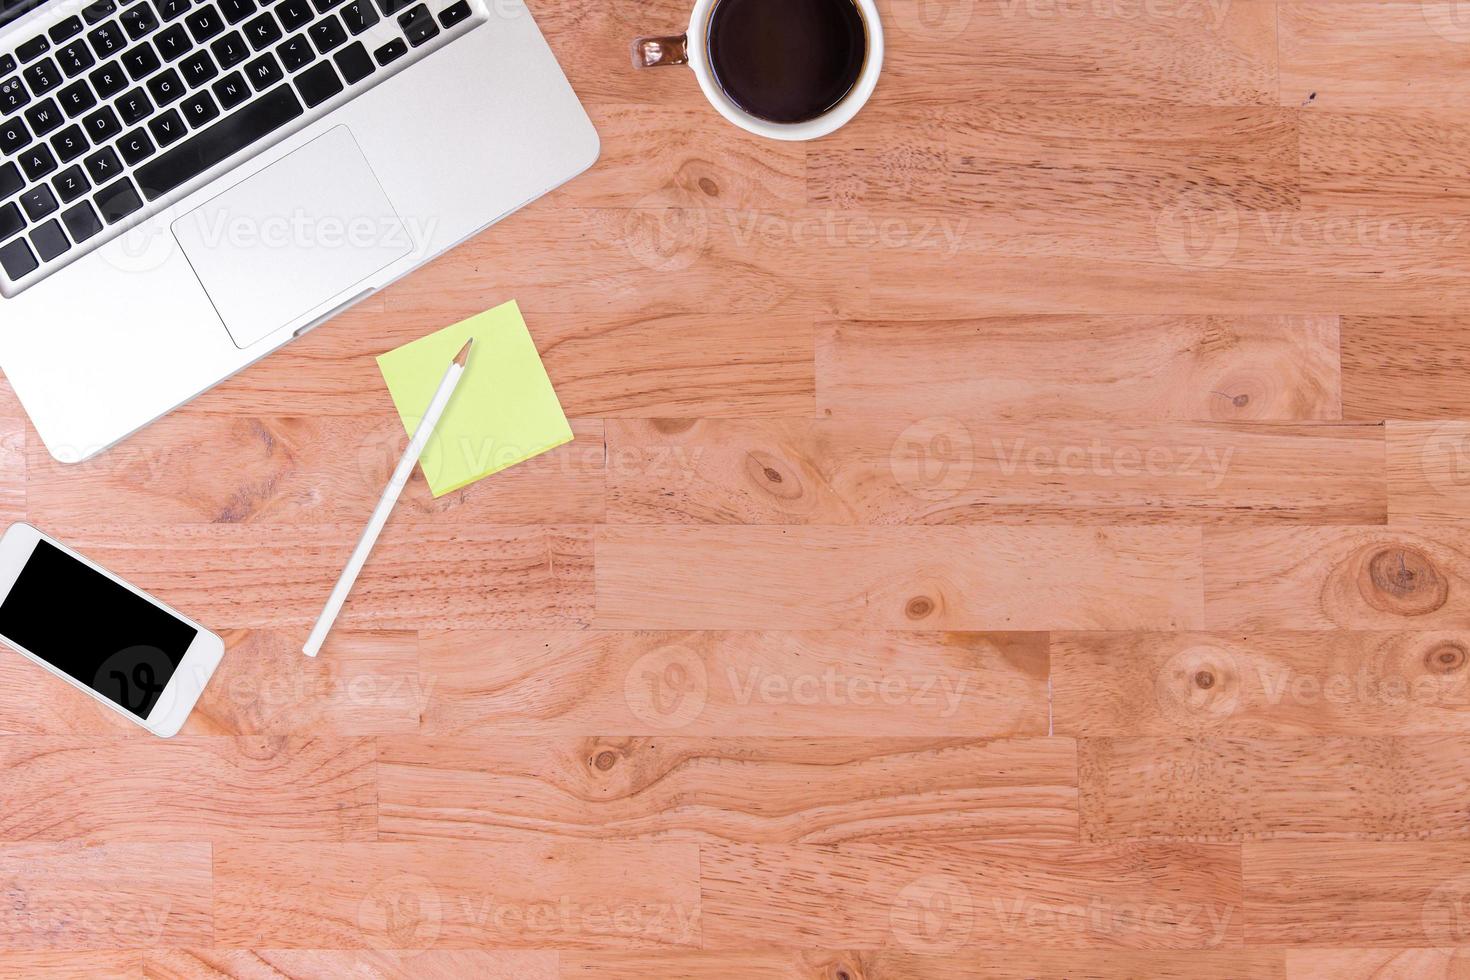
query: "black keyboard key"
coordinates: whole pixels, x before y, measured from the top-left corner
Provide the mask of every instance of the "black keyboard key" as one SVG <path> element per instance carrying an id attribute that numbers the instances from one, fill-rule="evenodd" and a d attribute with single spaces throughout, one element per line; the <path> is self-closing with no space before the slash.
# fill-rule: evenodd
<path id="1" fill-rule="evenodd" d="M 155 152 L 155 148 L 144 129 L 138 128 L 123 136 L 117 143 L 117 147 L 125 163 L 134 167 Z"/>
<path id="2" fill-rule="evenodd" d="M 63 204 L 69 204 L 76 200 L 88 191 L 91 186 L 80 165 L 75 165 L 63 171 L 53 179 L 53 185 Z"/>
<path id="3" fill-rule="evenodd" d="M 276 15 L 279 19 L 284 30 L 288 32 L 295 31 L 309 23 L 313 20 L 314 14 L 308 0 L 285 0 L 276 7 Z"/>
<path id="4" fill-rule="evenodd" d="M 94 200 L 106 224 L 114 224 L 141 208 L 144 203 L 130 180 L 125 178 L 102 189 L 95 195 Z"/>
<path id="5" fill-rule="evenodd" d="M 337 17 L 333 15 L 310 27 L 309 33 L 318 51 L 324 55 L 328 53 L 345 43 L 348 36 L 346 31 Z"/>
<path id="6" fill-rule="evenodd" d="M 25 117 L 33 132 L 36 137 L 41 137 L 59 128 L 64 122 L 62 114 L 54 100 L 47 99 L 25 110 Z M 87 97 L 91 99 L 91 92 L 87 91 Z"/>
<path id="7" fill-rule="evenodd" d="M 149 122 L 149 127 L 160 147 L 166 147 L 177 142 L 186 135 L 186 127 L 177 110 L 170 109 Z"/>
<path id="8" fill-rule="evenodd" d="M 144 165 L 137 172 L 139 183 L 150 200 L 172 190 L 302 115 L 304 110 L 290 87 L 282 85 Z"/>
<path id="9" fill-rule="evenodd" d="M 250 90 L 241 72 L 232 72 L 214 83 L 212 89 L 223 110 L 231 109 L 247 100 L 250 94 Z"/>
<path id="10" fill-rule="evenodd" d="M 98 0 L 83 8 L 82 15 L 88 24 L 95 24 L 111 15 L 117 8 L 116 0 Z"/>
<path id="11" fill-rule="evenodd" d="M 352 85 L 372 74 L 375 69 L 374 63 L 361 42 L 356 42 L 334 54 L 334 60 L 346 83 Z"/>
<path id="12" fill-rule="evenodd" d="M 8 74 L 14 71 L 18 64 L 14 56 L 10 54 L 0 54 L 0 75 Z"/>
<path id="13" fill-rule="evenodd" d="M 15 76 L 0 82 L 0 115 L 10 114 L 28 104 L 31 98 L 30 94 L 19 77 Z"/>
<path id="14" fill-rule="evenodd" d="M 396 38 L 376 49 L 373 55 L 380 66 L 385 66 L 406 54 L 409 48 L 403 39 Z"/>
<path id="15" fill-rule="evenodd" d="M 79 125 L 71 125 L 51 137 L 51 143 L 61 162 L 65 163 L 73 160 L 85 153 L 89 145 Z"/>
<path id="16" fill-rule="evenodd" d="M 202 7 L 187 16 L 184 22 L 188 27 L 196 42 L 203 43 L 224 31 L 225 25 L 219 13 L 212 7 Z"/>
<path id="17" fill-rule="evenodd" d="M 313 0 L 314 7 L 319 14 L 324 14 L 340 4 L 343 0 Z"/>
<path id="18" fill-rule="evenodd" d="M 22 63 L 32 61 L 50 49 L 50 41 L 43 35 L 39 35 L 19 45 L 16 50 L 16 55 Z"/>
<path id="19" fill-rule="evenodd" d="M 219 110 L 216 104 L 208 92 L 201 91 L 192 95 L 179 105 L 179 110 L 192 128 L 197 129 L 201 128 L 219 116 Z"/>
<path id="20" fill-rule="evenodd" d="M 120 52 L 127 45 L 127 40 L 120 26 L 113 21 L 96 28 L 88 34 L 88 40 L 100 58 L 106 58 Z"/>
<path id="21" fill-rule="evenodd" d="M 21 190 L 24 185 L 17 165 L 13 163 L 0 164 L 0 200 L 4 200 Z"/>
<path id="22" fill-rule="evenodd" d="M 252 0 L 219 0 L 219 7 L 226 21 L 232 25 L 236 24 L 255 13 L 257 9 L 256 3 Z"/>
<path id="23" fill-rule="evenodd" d="M 34 222 L 54 212 L 58 206 L 56 199 L 49 187 L 42 185 L 30 189 L 20 197 L 20 202 L 28 217 Z"/>
<path id="24" fill-rule="evenodd" d="M 239 32 L 233 32 L 213 42 L 210 48 L 218 62 L 221 69 L 227 70 L 242 62 L 249 56 L 250 52 Z"/>
<path id="25" fill-rule="evenodd" d="M 266 11 L 246 24 L 244 30 L 253 49 L 257 51 L 262 50 L 280 40 L 283 34 L 281 29 L 270 12 Z"/>
<path id="26" fill-rule="evenodd" d="M 352 35 L 357 37 L 380 21 L 379 13 L 370 0 L 352 0 L 340 10 L 340 15 L 345 25 Z"/>
<path id="27" fill-rule="evenodd" d="M 0 247 L 0 267 L 11 281 L 17 281 L 36 269 L 39 264 L 31 252 L 30 248 L 24 239 L 18 239 Z"/>
<path id="28" fill-rule="evenodd" d="M 322 62 L 305 71 L 295 79 L 295 83 L 303 99 L 308 107 L 314 107 L 326 101 L 343 90 L 343 84 L 329 62 Z"/>
<path id="29" fill-rule="evenodd" d="M 104 106 L 83 118 L 82 126 L 94 144 L 99 145 L 112 139 L 122 131 L 122 126 L 115 112 L 110 107 Z"/>
<path id="30" fill-rule="evenodd" d="M 191 88 L 202 86 L 219 75 L 219 71 L 207 52 L 202 49 L 193 53 L 181 62 L 179 68 L 184 78 Z"/>
<path id="31" fill-rule="evenodd" d="M 116 104 L 117 111 L 125 125 L 132 125 L 141 121 L 153 112 L 153 107 L 142 88 L 135 88 L 119 98 Z"/>
<path id="32" fill-rule="evenodd" d="M 467 0 L 459 0 L 439 13 L 439 22 L 444 29 L 448 30 L 470 17 L 471 9 Z"/>
<path id="33" fill-rule="evenodd" d="M 94 184 L 103 184 L 117 176 L 121 171 L 121 162 L 114 150 L 109 147 L 104 147 L 87 157 L 84 162 L 87 173 Z"/>
<path id="34" fill-rule="evenodd" d="M 415 0 L 378 0 L 378 5 L 381 9 L 384 16 L 392 17 L 400 11 L 405 9 L 412 5 Z"/>
<path id="35" fill-rule="evenodd" d="M 185 14 L 192 5 L 190 0 L 155 0 L 160 18 L 164 21 L 171 21 Z"/>
<path id="36" fill-rule="evenodd" d="M 183 24 L 174 24 L 160 32 L 154 39 L 154 43 L 159 53 L 165 61 L 172 62 L 182 57 L 190 51 L 194 46 Z"/>
<path id="37" fill-rule="evenodd" d="M 245 74 L 257 92 L 263 91 L 280 81 L 283 76 L 282 68 L 271 54 L 267 53 L 251 62 L 245 69 Z"/>
<path id="38" fill-rule="evenodd" d="M 53 44 L 60 44 L 70 38 L 81 33 L 83 29 L 82 21 L 77 15 L 65 19 L 52 26 L 48 31 L 48 35 Z"/>
<path id="39" fill-rule="evenodd" d="M 182 82 L 176 72 L 172 69 L 168 69 L 147 81 L 147 87 L 155 102 L 160 107 L 165 106 L 182 97 L 186 93 Z"/>
<path id="40" fill-rule="evenodd" d="M 97 103 L 97 98 L 85 81 L 78 81 L 61 90 L 57 98 L 61 106 L 68 117 L 73 118 L 94 107 Z"/>
<path id="41" fill-rule="evenodd" d="M 112 61 L 93 72 L 88 76 L 91 83 L 98 96 L 104 99 L 109 99 L 126 87 L 128 80 L 120 64 L 116 61 Z"/>
<path id="42" fill-rule="evenodd" d="M 287 71 L 294 72 L 305 66 L 315 59 L 315 54 L 304 34 L 298 34 L 284 42 L 276 49 L 276 53 Z"/>
<path id="43" fill-rule="evenodd" d="M 25 227 L 26 222 L 17 203 L 11 203 L 0 207 L 0 242 L 8 239 L 21 231 Z"/>
<path id="44" fill-rule="evenodd" d="M 19 162 L 28 179 L 32 181 L 37 181 L 53 172 L 57 169 L 56 159 L 50 148 L 44 144 L 37 143 L 23 151 L 19 158 Z"/>
<path id="45" fill-rule="evenodd" d="M 62 84 L 63 76 L 52 60 L 48 58 L 33 65 L 23 73 L 32 93 L 39 95 L 48 93 Z"/>
<path id="46" fill-rule="evenodd" d="M 68 77 L 74 77 L 91 68 L 96 64 L 96 59 L 90 48 L 83 39 L 79 38 L 57 49 L 56 59 Z"/>
<path id="47" fill-rule="evenodd" d="M 90 202 L 84 201 L 62 213 L 61 219 L 72 239 L 79 244 L 92 237 L 102 230 L 103 226 Z"/>
<path id="48" fill-rule="evenodd" d="M 122 60 L 125 68 L 133 81 L 139 81 L 150 75 L 160 67 L 161 63 L 157 55 L 148 43 L 144 42 L 131 49 L 123 55 Z"/>
<path id="49" fill-rule="evenodd" d="M 43 262 L 48 262 L 57 258 L 69 248 L 70 244 L 58 221 L 53 219 L 34 229 L 30 235 L 31 242 Z"/>
<path id="50" fill-rule="evenodd" d="M 135 41 L 153 32 L 158 28 L 160 23 L 152 8 L 146 3 L 135 3 L 124 11 L 119 18 L 129 37 Z"/>
<path id="51" fill-rule="evenodd" d="M 7 155 L 13 154 L 30 143 L 32 137 L 24 123 L 18 116 L 0 123 L 0 154 Z"/>
<path id="52" fill-rule="evenodd" d="M 417 47 L 427 42 L 441 32 L 425 4 L 419 4 L 398 17 L 398 23 L 412 47 Z"/>

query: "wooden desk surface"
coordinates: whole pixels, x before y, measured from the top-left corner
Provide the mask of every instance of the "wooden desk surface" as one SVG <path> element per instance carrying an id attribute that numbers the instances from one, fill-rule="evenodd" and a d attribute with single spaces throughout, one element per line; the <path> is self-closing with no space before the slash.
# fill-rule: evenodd
<path id="1" fill-rule="evenodd" d="M 1470 332 L 1470 22 L 1440 0 L 887 0 L 889 63 L 874 101 L 852 126 L 811 146 L 761 142 L 722 123 L 683 69 L 634 74 L 626 43 L 684 21 L 688 0 L 542 0 L 533 6 L 605 139 L 594 171 L 92 463 L 68 470 L 50 462 L 13 400 L 3 402 L 2 517 L 29 519 L 229 635 L 230 652 L 183 736 L 151 738 L 9 655 L 0 667 L 0 974 L 437 976 L 883 980 L 990 976 L 1463 977 L 1470 934 L 1470 664 Z M 578 434 L 574 445 L 436 502 L 417 478 L 319 661 L 296 653 L 402 444 L 371 355 L 514 296 L 519 299 Z"/>

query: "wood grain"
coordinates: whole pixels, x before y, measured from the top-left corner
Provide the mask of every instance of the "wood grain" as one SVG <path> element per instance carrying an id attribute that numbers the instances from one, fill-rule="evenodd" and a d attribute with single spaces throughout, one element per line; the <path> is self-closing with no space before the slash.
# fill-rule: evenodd
<path id="1" fill-rule="evenodd" d="M 1380 426 L 1244 426 L 1102 422 L 1004 423 L 934 416 L 895 420 L 696 421 L 615 421 L 607 426 L 609 523 L 815 525 L 1233 523 L 1373 524 L 1386 521 L 1383 432 Z"/>
<path id="2" fill-rule="evenodd" d="M 1405 632 L 1129 633 L 1052 633 L 1050 651 L 1053 724 L 1055 732 L 1079 737 L 1228 735 L 1267 739 L 1304 736 L 1468 735 L 1470 723 L 1470 635 L 1463 630 Z"/>
<path id="3" fill-rule="evenodd" d="M 1448 980 L 1464 972 L 1470 960 L 1470 953 L 1462 949 L 1427 949 L 1405 950 L 1360 948 L 1354 949 L 1286 950 L 1287 975 L 1294 980 L 1321 980 L 1325 978 L 1340 978 L 1344 980 L 1410 980 L 1414 978 L 1442 978 Z"/>
<path id="4" fill-rule="evenodd" d="M 1470 514 L 1470 430 L 1470 422 L 1389 422 L 1386 427 L 1388 489 L 1392 503 L 1390 518 L 1395 523 L 1429 522 L 1462 520 Z"/>
<path id="5" fill-rule="evenodd" d="M 1374 421 L 1388 419 L 1415 420 L 1449 420 L 1470 417 L 1470 397 L 1462 381 L 1470 367 L 1470 339 L 1460 321 L 1450 316 L 1344 316 L 1341 331 L 1344 418 Z"/>
<path id="6" fill-rule="evenodd" d="M 262 949 L 246 950 L 180 949 L 148 952 L 143 965 L 150 980 L 190 980 L 198 976 L 257 977 L 284 977 L 317 980 L 346 976 L 359 976 L 396 980 L 452 980 L 472 975 L 483 980 L 558 980 L 557 953 L 550 951 L 526 950 L 333 950 Z"/>
<path id="7" fill-rule="evenodd" d="M 1045 735 L 1049 727 L 1047 643 L 1045 634 L 841 630 L 837 631 L 571 631 L 437 632 L 423 635 L 419 657 L 422 731 L 432 734 L 595 736 L 607 733 L 698 736 L 862 736 L 883 735 L 978 736 Z"/>
<path id="8" fill-rule="evenodd" d="M 597 531 L 597 626 L 619 628 L 766 627 L 821 630 L 854 624 L 886 629 L 1176 628 L 1199 624 L 1198 531 L 1161 528 L 957 528 L 607 527 Z M 646 600 L 650 594 L 661 598 L 654 607 Z"/>
<path id="9" fill-rule="evenodd" d="M 665 838 L 828 844 L 868 841 L 1076 838 L 1076 746 L 1068 739 L 1029 739 L 980 742 L 955 739 L 709 739 L 662 736 L 618 739 L 466 738 L 399 740 L 379 757 L 379 835 L 384 839 L 533 840 L 549 837 L 608 839 Z"/>
<path id="10" fill-rule="evenodd" d="M 1337 419 L 1340 415 L 1337 321 L 1334 317 L 1094 316 L 1080 315 L 1025 315 L 925 322 L 825 321 L 817 326 L 817 407 L 824 416 L 963 417 L 1016 421 L 1073 418 L 1143 421 L 1285 421 Z"/>

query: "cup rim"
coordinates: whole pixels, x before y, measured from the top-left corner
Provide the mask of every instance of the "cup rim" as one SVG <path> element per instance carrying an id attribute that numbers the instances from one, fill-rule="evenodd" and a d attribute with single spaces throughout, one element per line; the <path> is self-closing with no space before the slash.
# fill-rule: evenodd
<path id="1" fill-rule="evenodd" d="M 714 76 L 709 60 L 704 26 L 718 0 L 696 0 L 691 16 L 686 39 L 688 60 L 707 99 L 717 111 L 730 122 L 751 133 L 778 140 L 793 141 L 811 140 L 830 134 L 850 122 L 868 101 L 876 87 L 884 58 L 884 33 L 875 0 L 852 0 L 859 8 L 868 31 L 868 53 L 862 72 L 847 95 L 832 109 L 817 118 L 798 123 L 778 123 L 765 120 L 748 113 L 727 96 Z"/>

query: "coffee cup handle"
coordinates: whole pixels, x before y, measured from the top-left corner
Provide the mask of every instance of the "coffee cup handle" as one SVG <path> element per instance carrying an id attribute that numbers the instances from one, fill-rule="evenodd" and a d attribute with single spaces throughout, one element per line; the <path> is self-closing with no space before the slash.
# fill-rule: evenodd
<path id="1" fill-rule="evenodd" d="M 683 65 L 688 63 L 688 39 L 686 34 L 675 36 L 646 36 L 635 39 L 632 46 L 633 63 L 635 68 L 648 68 L 669 65 Z"/>

